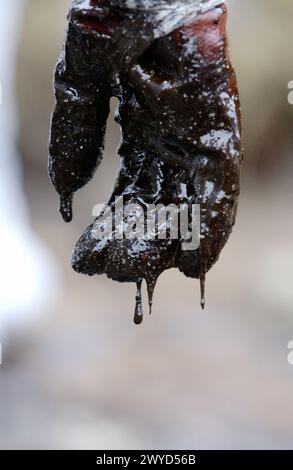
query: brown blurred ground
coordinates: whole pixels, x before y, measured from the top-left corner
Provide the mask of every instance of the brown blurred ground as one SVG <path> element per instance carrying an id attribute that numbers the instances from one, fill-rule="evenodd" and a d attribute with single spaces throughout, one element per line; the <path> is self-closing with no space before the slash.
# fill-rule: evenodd
<path id="1" fill-rule="evenodd" d="M 63 274 L 62 293 L 48 313 L 47 320 L 32 333 L 27 343 L 9 354 L 0 371 L 0 448 L 293 448 L 293 367 L 287 363 L 287 343 L 293 338 L 292 285 L 292 163 L 293 107 L 287 103 L 287 84 L 293 77 L 293 51 L 291 47 L 293 4 L 289 1 L 259 0 L 229 1 L 232 56 L 238 75 L 242 101 L 246 157 L 243 172 L 242 193 L 237 227 L 219 262 L 208 277 L 208 308 L 203 314 L 199 307 L 199 288 L 196 282 L 187 279 L 175 271 L 165 273 L 158 284 L 153 315 L 139 328 L 132 325 L 134 286 L 116 284 L 103 277 L 90 279 L 77 276 L 70 268 L 70 253 L 81 230 L 90 222 L 93 204 L 105 200 L 110 191 L 119 163 L 115 153 L 119 138 L 118 130 L 110 120 L 104 161 L 94 180 L 75 197 L 75 221 L 70 225 L 63 224 L 57 213 L 57 198 L 47 178 L 46 166 L 49 114 L 52 104 L 52 71 L 62 43 L 68 2 L 57 0 L 31 0 L 27 10 L 19 56 L 17 87 L 21 119 L 20 146 L 23 157 L 25 187 L 30 206 L 33 225 L 56 256 Z"/>

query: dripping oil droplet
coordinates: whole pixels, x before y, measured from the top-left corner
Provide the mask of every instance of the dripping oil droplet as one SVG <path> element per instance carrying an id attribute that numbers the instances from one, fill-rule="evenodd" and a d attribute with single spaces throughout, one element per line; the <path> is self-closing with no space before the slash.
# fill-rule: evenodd
<path id="1" fill-rule="evenodd" d="M 71 223 L 73 215 L 72 210 L 72 208 L 73 194 L 69 193 L 71 194 L 62 194 L 60 197 L 60 212 L 62 216 L 64 221 L 69 223 L 70 221 Z"/>
<path id="2" fill-rule="evenodd" d="M 156 278 L 150 279 L 146 279 L 147 289 L 148 294 L 149 312 L 150 316 L 152 313 L 153 299 L 155 287 L 156 287 L 157 280 L 157 276 Z"/>
<path id="3" fill-rule="evenodd" d="M 137 325 L 141 324 L 143 320 L 142 300 L 141 290 L 142 284 L 142 279 L 137 282 L 136 305 L 135 306 L 134 320 L 134 323 Z"/>
<path id="4" fill-rule="evenodd" d="M 200 280 L 201 296 L 201 307 L 204 311 L 206 303 L 205 293 L 206 275 L 205 273 L 200 276 Z"/>

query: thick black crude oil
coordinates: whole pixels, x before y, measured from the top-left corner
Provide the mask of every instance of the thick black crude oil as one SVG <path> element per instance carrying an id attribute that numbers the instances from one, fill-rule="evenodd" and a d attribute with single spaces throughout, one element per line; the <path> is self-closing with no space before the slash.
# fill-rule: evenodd
<path id="1" fill-rule="evenodd" d="M 55 79 L 56 105 L 53 112 L 50 143 L 49 171 L 53 183 L 60 196 L 60 211 L 66 223 L 71 221 L 73 194 L 92 178 L 102 158 L 106 125 L 111 97 L 117 97 L 119 101 L 116 119 L 121 128 L 122 138 L 118 153 L 121 160 L 121 168 L 108 205 L 113 208 L 117 197 L 123 197 L 123 204 L 141 204 L 146 210 L 149 204 L 175 205 L 174 206 L 199 204 L 201 213 L 201 240 L 199 249 L 182 250 L 182 240 L 167 236 L 167 240 L 153 239 L 117 239 L 111 235 L 97 240 L 95 229 L 103 224 L 104 219 L 100 216 L 86 229 L 77 243 L 72 260 L 72 266 L 77 272 L 89 275 L 104 274 L 115 281 L 136 283 L 137 289 L 134 322 L 139 325 L 143 319 L 141 287 L 146 280 L 151 314 L 154 290 L 158 278 L 163 271 L 176 267 L 188 277 L 200 279 L 201 307 L 205 307 L 205 275 L 217 260 L 231 233 L 236 218 L 241 158 L 241 137 L 240 108 L 236 78 L 229 57 L 226 29 L 227 10 L 222 0 L 74 0 L 70 12 L 66 43 L 56 68 Z"/>

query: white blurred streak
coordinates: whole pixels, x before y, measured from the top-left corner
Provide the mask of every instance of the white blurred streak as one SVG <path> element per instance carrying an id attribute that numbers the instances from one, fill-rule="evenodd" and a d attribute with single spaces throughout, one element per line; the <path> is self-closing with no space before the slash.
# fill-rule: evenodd
<path id="1" fill-rule="evenodd" d="M 1 4 L 0 29 L 0 77 L 2 92 L 2 101 L 0 107 L 0 261 L 0 340 L 12 328 L 20 333 L 30 327 L 46 304 L 49 298 L 55 290 L 53 279 L 57 279 L 51 258 L 45 247 L 31 229 L 29 225 L 28 211 L 21 185 L 21 174 L 18 155 L 15 142 L 18 130 L 18 123 L 15 96 L 15 78 L 16 60 L 25 4 L 25 0 L 10 0 Z"/>

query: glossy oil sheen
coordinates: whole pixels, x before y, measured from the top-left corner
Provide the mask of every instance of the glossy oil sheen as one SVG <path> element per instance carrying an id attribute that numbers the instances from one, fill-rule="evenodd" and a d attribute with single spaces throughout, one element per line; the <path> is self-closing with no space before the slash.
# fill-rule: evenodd
<path id="1" fill-rule="evenodd" d="M 123 196 L 125 203 L 194 204 L 201 204 L 201 243 L 199 249 L 192 251 L 182 251 L 180 240 L 116 240 L 112 238 L 97 240 L 93 233 L 93 224 L 87 228 L 76 245 L 72 261 L 73 269 L 87 275 L 104 274 L 116 281 L 137 283 L 135 323 L 142 321 L 141 294 L 141 280 L 147 281 L 150 311 L 156 280 L 164 270 L 175 267 L 189 277 L 201 279 L 201 306 L 205 305 L 205 275 L 217 260 L 232 230 L 236 217 L 241 159 L 241 134 L 239 98 L 235 74 L 229 59 L 226 29 L 226 8 L 223 3 L 214 1 L 154 1 L 150 8 L 150 0 L 135 1 L 129 0 L 74 1 L 69 16 L 69 24 L 65 47 L 57 64 L 55 77 L 56 103 L 52 120 L 49 167 L 50 176 L 61 198 L 61 212 L 66 222 L 72 219 L 72 195 L 92 178 L 102 158 L 106 123 L 109 113 L 109 101 L 112 96 L 118 97 L 120 103 L 115 117 L 122 130 L 122 141 L 118 152 L 121 160 L 121 167 L 109 204 L 114 204 L 115 196 Z M 94 224 L 101 223 L 98 217 Z"/>

